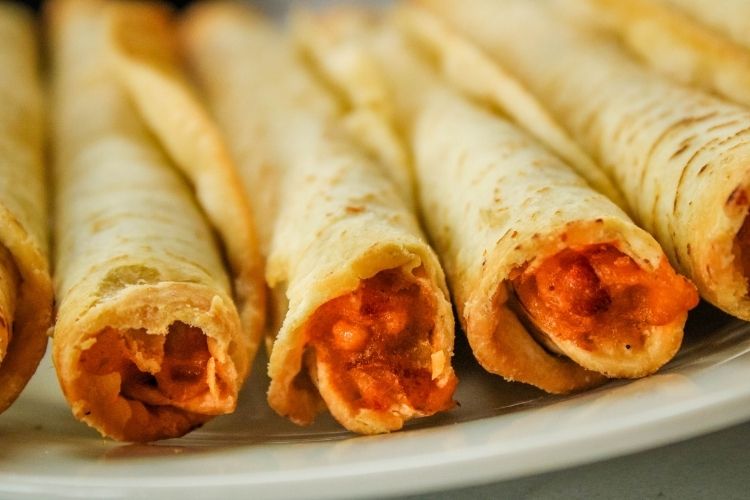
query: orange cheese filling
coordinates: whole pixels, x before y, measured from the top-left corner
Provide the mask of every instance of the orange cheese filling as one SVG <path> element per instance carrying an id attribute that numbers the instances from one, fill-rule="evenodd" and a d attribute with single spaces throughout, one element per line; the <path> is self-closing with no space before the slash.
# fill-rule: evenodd
<path id="1" fill-rule="evenodd" d="M 430 415 L 453 406 L 452 397 L 456 383 L 456 377 L 440 382 L 432 377 L 432 333 L 435 327 L 434 318 L 435 306 L 429 295 L 422 292 L 419 284 L 399 270 L 387 270 L 363 281 L 355 291 L 330 301 L 319 308 L 308 323 L 309 344 L 314 347 L 316 362 L 326 364 L 335 375 L 332 379 L 333 389 L 343 396 L 354 408 L 387 411 L 402 405 L 407 405 L 419 414 Z M 326 388 L 319 388 L 324 397 Z"/>
<path id="2" fill-rule="evenodd" d="M 18 289 L 20 279 L 12 257 L 5 247 L 0 246 L 0 362 L 4 359 L 8 349 L 12 336 L 13 320 L 15 313 Z"/>
<path id="3" fill-rule="evenodd" d="M 667 325 L 698 304 L 697 291 L 686 279 L 676 274 L 664 258 L 655 271 L 644 270 L 631 258 L 609 244 L 595 244 L 576 249 L 566 249 L 547 259 L 530 272 L 523 271 L 512 282 L 517 296 L 533 322 L 547 337 L 553 350 L 556 339 L 572 342 L 581 349 L 595 352 L 599 347 L 620 345 L 628 350 L 642 348 L 649 327 Z"/>
<path id="4" fill-rule="evenodd" d="M 219 413 L 231 410 L 231 401 L 225 400 L 228 392 L 216 369 L 215 363 L 209 351 L 206 337 L 202 330 L 176 321 L 169 328 L 167 335 L 151 335 L 142 330 L 128 330 L 124 331 L 108 328 L 99 333 L 94 344 L 81 353 L 80 362 L 84 372 L 99 376 L 115 373 L 120 375 L 120 395 L 130 400 L 138 401 L 151 406 L 172 406 L 192 411 Z M 207 398 L 210 404 L 206 408 Z"/>

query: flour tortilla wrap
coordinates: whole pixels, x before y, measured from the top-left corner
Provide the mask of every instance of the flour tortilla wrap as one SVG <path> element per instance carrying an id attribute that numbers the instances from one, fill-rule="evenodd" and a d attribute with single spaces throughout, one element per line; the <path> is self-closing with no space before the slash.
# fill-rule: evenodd
<path id="1" fill-rule="evenodd" d="M 273 289 L 281 325 L 270 352 L 268 402 L 279 413 L 299 424 L 310 423 L 323 402 L 340 423 L 354 432 L 373 433 L 399 429 L 408 418 L 428 415 L 451 407 L 456 378 L 451 367 L 454 322 L 441 268 L 385 167 L 372 160 L 350 137 L 335 100 L 321 88 L 294 53 L 290 42 L 259 17 L 240 5 L 218 3 L 196 6 L 184 25 L 188 55 L 232 146 L 249 193 L 262 183 L 270 194 L 264 201 L 256 197 L 254 208 L 267 261 L 267 284 Z"/>
<path id="2" fill-rule="evenodd" d="M 52 312 L 52 286 L 49 272 L 46 209 L 43 162 L 43 130 L 42 99 L 37 66 L 37 46 L 32 14 L 19 7 L 2 1 L 0 8 L 0 93 L 3 103 L 0 107 L 0 413 L 8 408 L 17 397 L 35 371 L 45 351 Z"/>
<path id="3" fill-rule="evenodd" d="M 393 20 L 409 35 L 410 39 L 420 46 L 438 66 L 443 77 L 464 93 L 507 116 L 526 130 L 544 145 L 559 156 L 567 163 L 595 189 L 608 197 L 622 208 L 626 207 L 625 200 L 617 187 L 570 136 L 568 132 L 555 120 L 538 100 L 515 78 L 485 54 L 448 27 L 442 20 L 422 9 L 411 8 L 405 3 L 394 8 Z"/>
<path id="4" fill-rule="evenodd" d="M 565 23 L 542 3 L 505 0 L 498 2 L 471 0 L 457 10 L 451 1 L 427 0 L 420 2 L 439 14 L 522 80 L 621 187 L 635 220 L 658 239 L 673 264 L 694 282 L 703 297 L 729 313 L 750 320 L 748 281 L 750 274 L 750 224 L 745 223 L 748 214 L 750 175 L 750 111 L 701 92 L 675 84 L 639 65 L 608 38 Z"/>
<path id="5" fill-rule="evenodd" d="M 60 382 L 74 415 L 107 436 L 120 440 L 145 441 L 180 436 L 215 416 L 233 411 L 253 353 L 252 336 L 244 330 L 232 297 L 232 289 L 216 239 L 189 186 L 163 150 L 168 149 L 151 134 L 119 79 L 111 44 L 112 4 L 93 0 L 62 0 L 49 3 L 48 17 L 53 58 L 56 267 L 57 319 L 54 334 L 54 360 Z M 183 109 L 195 127 L 201 124 Z M 232 203 L 232 194 L 225 192 L 226 203 Z M 212 189 L 224 188 L 217 182 Z"/>
<path id="6" fill-rule="evenodd" d="M 594 25 L 601 26 L 617 34 L 621 40 L 641 58 L 646 61 L 654 68 L 686 84 L 692 84 L 750 106 L 750 50 L 734 42 L 722 33 L 701 24 L 701 17 L 693 19 L 685 12 L 671 5 L 669 0 L 561 0 L 557 3 L 581 20 Z M 713 2 L 700 2 L 710 10 L 714 9 Z M 746 6 L 745 11 L 750 15 L 750 10 Z"/>
<path id="7" fill-rule="evenodd" d="M 404 199 L 412 209 L 416 207 L 413 192 L 414 183 L 411 174 L 408 155 L 397 134 L 382 117 L 392 118 L 393 112 L 388 94 L 380 86 L 370 84 L 377 76 L 372 74 L 373 69 L 356 45 L 347 45 L 337 50 L 328 52 L 328 57 L 318 61 L 324 66 L 317 76 L 334 80 L 342 78 L 347 79 L 349 84 L 339 89 L 346 94 L 339 102 L 341 106 L 341 121 L 350 134 L 351 139 L 377 159 L 380 164 L 391 178 Z M 298 10 L 291 13 L 291 24 L 295 24 L 295 16 L 304 14 Z"/>
<path id="8" fill-rule="evenodd" d="M 515 125 L 467 101 L 438 80 L 423 58 L 390 26 L 355 11 L 334 10 L 321 18 L 298 15 L 294 30 L 322 69 L 326 59 L 353 45 L 364 46 L 379 70 L 380 84 L 391 88 L 396 110 L 396 128 L 403 130 L 412 151 L 424 220 L 444 264 L 462 322 L 475 356 L 485 368 L 508 379 L 530 383 L 551 392 L 566 392 L 603 382 L 604 377 L 638 377 L 650 374 L 672 358 L 679 347 L 687 312 L 698 300 L 694 289 L 685 279 L 674 274 L 656 240 L 633 223 L 614 203 L 588 186 L 584 179 Z M 362 83 L 339 68 L 337 75 L 330 75 L 341 89 Z M 366 63 L 351 65 L 352 75 Z"/>
<path id="9" fill-rule="evenodd" d="M 750 49 L 750 4 L 745 0 L 713 0 L 709 2 L 702 0 L 659 0 L 662 4 L 682 11 L 688 14 L 694 19 L 712 28 L 717 32 L 727 36 L 737 43 Z"/>

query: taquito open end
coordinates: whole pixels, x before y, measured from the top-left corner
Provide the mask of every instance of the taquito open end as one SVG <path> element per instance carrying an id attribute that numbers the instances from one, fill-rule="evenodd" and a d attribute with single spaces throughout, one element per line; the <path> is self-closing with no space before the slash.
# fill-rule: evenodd
<path id="1" fill-rule="evenodd" d="M 332 300 L 320 307 L 305 326 L 314 355 L 309 358 L 308 367 L 310 375 L 333 415 L 341 421 L 349 422 L 348 427 L 356 432 L 370 433 L 398 430 L 408 418 L 430 415 L 453 407 L 452 395 L 457 382 L 454 373 L 445 370 L 447 361 L 439 350 L 434 357 L 431 335 L 435 327 L 434 300 L 424 288 L 424 279 L 395 270 L 385 270 L 362 282 L 357 290 Z M 369 414 L 367 419 L 359 419 L 359 414 Z M 373 419 L 381 425 L 372 425 Z"/>
<path id="2" fill-rule="evenodd" d="M 333 299 L 318 307 L 302 327 L 305 344 L 303 364 L 289 390 L 272 383 L 268 401 L 275 410 L 302 425 L 310 424 L 320 407 L 314 400 L 319 396 L 336 419 L 352 432 L 371 434 L 398 430 L 411 418 L 427 416 L 454 407 L 452 396 L 457 384 L 457 379 L 451 367 L 450 356 L 445 354 L 444 340 L 437 330 L 444 328 L 437 310 L 435 293 L 422 267 L 410 272 L 398 268 L 384 270 L 362 281 L 355 290 Z M 293 397 L 296 392 L 309 395 L 304 405 L 303 398 Z"/>
<path id="3" fill-rule="evenodd" d="M 530 330 L 537 332 L 542 343 L 551 351 L 568 357 L 581 366 L 609 377 L 622 378 L 642 377 L 654 372 L 673 357 L 681 344 L 682 328 L 689 310 L 697 305 L 698 297 L 696 290 L 686 279 L 676 274 L 664 258 L 654 270 L 643 269 L 631 258 L 608 244 L 595 244 L 580 248 L 570 248 L 551 256 L 530 271 L 523 271 L 513 280 L 513 286 L 526 317 L 534 326 Z"/>
<path id="4" fill-rule="evenodd" d="M 55 359 L 62 386 L 76 416 L 105 435 L 123 441 L 144 442 L 180 436 L 209 420 L 213 416 L 232 412 L 236 407 L 239 382 L 236 368 L 231 356 L 233 347 L 225 332 L 240 330 L 237 312 L 226 304 L 226 299 L 210 293 L 194 293 L 187 299 L 176 292 L 188 290 L 199 292 L 202 287 L 188 284 L 162 283 L 157 285 L 136 286 L 92 309 L 93 313 L 82 318 L 80 328 L 90 332 L 73 345 L 55 345 Z M 58 333 L 67 326 L 58 324 Z"/>

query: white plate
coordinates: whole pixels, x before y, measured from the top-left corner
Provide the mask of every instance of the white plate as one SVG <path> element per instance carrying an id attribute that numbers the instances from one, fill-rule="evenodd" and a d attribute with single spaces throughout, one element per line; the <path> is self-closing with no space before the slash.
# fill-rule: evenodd
<path id="1" fill-rule="evenodd" d="M 733 424 L 750 416 L 750 325 L 729 318 L 709 307 L 703 306 L 691 314 L 684 350 L 660 374 L 634 382 L 616 381 L 596 390 L 569 397 L 550 397 L 526 386 L 506 383 L 479 370 L 462 342 L 458 346 L 457 369 L 461 382 L 456 396 L 462 406 L 447 414 L 414 422 L 401 432 L 386 436 L 356 437 L 343 431 L 326 415 L 310 428 L 301 429 L 275 416 L 266 406 L 263 393 L 267 382 L 262 372 L 264 360 L 259 358 L 256 373 L 244 392 L 241 406 L 235 414 L 217 419 L 184 438 L 147 445 L 123 445 L 103 440 L 92 430 L 74 420 L 60 394 L 51 364 L 46 360 L 20 399 L 0 420 L 0 496 L 81 497 L 104 498 L 147 495 L 163 498 L 347 497 L 413 493 L 505 479 L 591 461 L 663 444 Z"/>

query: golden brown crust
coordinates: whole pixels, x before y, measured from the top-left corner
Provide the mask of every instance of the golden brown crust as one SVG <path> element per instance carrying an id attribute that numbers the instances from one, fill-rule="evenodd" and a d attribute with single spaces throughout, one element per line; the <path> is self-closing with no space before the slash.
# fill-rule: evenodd
<path id="1" fill-rule="evenodd" d="M 37 49 L 32 14 L 10 3 L 1 3 L 0 8 L 0 35 L 4 41 L 0 48 L 0 95 L 4 104 L 0 109 L 0 243 L 12 258 L 9 267 L 14 267 L 21 282 L 14 292 L 16 305 L 12 318 L 5 318 L 12 330 L 5 357 L 0 365 L 0 413 L 14 401 L 35 371 L 38 364 L 45 351 L 52 313 L 52 290 L 47 251 L 47 228 L 43 162 L 43 135 L 42 96 L 37 70 Z"/>

